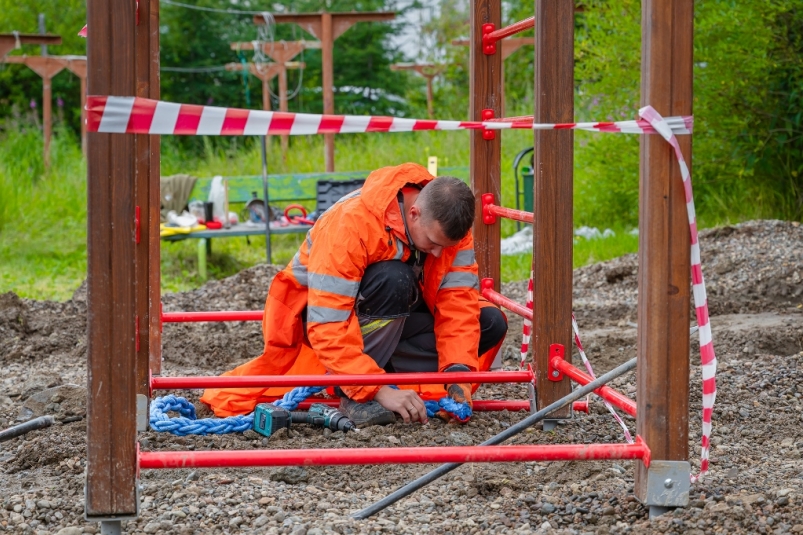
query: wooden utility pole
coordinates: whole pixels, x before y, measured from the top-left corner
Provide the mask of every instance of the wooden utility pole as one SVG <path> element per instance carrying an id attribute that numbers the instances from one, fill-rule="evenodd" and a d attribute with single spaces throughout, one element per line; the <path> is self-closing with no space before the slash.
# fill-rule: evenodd
<path id="1" fill-rule="evenodd" d="M 426 79 L 427 91 L 427 112 L 430 119 L 434 119 L 433 92 L 433 79 L 437 76 L 442 73 L 446 66 L 441 64 L 424 64 L 402 63 L 398 63 L 390 65 L 391 71 L 396 71 L 411 70 L 417 73 Z"/>
<path id="2" fill-rule="evenodd" d="M 502 59 L 500 54 L 483 54 L 482 25 L 491 23 L 499 27 L 501 23 L 501 0 L 471 0 L 470 8 L 470 121 L 480 121 L 501 116 L 501 80 Z M 493 193 L 497 203 L 501 205 L 501 131 L 470 130 L 470 174 L 471 186 L 476 198 L 476 212 L 482 214 L 482 194 Z M 479 278 L 493 278 L 496 292 L 500 289 L 500 275 L 501 221 L 486 226 L 481 217 L 477 217 L 473 229 L 476 257 L 479 267 Z"/>
<path id="3" fill-rule="evenodd" d="M 86 56 L 24 56 L 7 56 L 3 61 L 10 64 L 20 64 L 25 65 L 38 74 L 43 79 L 43 115 L 44 159 L 46 167 L 50 165 L 50 149 L 52 134 L 52 86 L 51 81 L 53 77 L 66 68 L 78 76 L 80 80 L 81 104 L 81 131 L 82 149 L 85 153 L 86 128 L 85 123 L 86 81 Z"/>
<path id="4" fill-rule="evenodd" d="M 136 214 L 137 198 L 137 150 L 142 148 L 133 137 L 104 133 L 88 133 L 87 153 L 88 242 L 87 247 L 88 328 L 87 339 L 87 456 L 85 504 L 87 518 L 113 519 L 119 530 L 119 519 L 134 517 L 138 511 L 136 486 L 137 468 L 136 442 L 137 344 L 137 306 L 138 288 L 144 281 L 138 280 L 138 259 Z M 136 12 L 130 0 L 87 0 L 87 26 L 88 91 L 96 95 L 133 96 L 137 95 Z M 148 17 L 140 17 L 140 23 L 148 24 Z"/>
<path id="5" fill-rule="evenodd" d="M 511 55 L 520 48 L 524 46 L 533 46 L 535 42 L 535 37 L 511 38 L 513 37 L 503 39 L 496 44 L 501 43 L 501 53 L 502 57 L 501 78 L 503 91 L 501 96 L 502 100 L 501 107 L 501 116 L 505 117 L 505 107 L 504 84 L 505 77 L 504 72 L 504 61 Z M 462 39 L 452 40 L 452 45 L 461 46 L 469 46 L 469 40 Z"/>
<path id="6" fill-rule="evenodd" d="M 655 503 L 648 491 L 648 483 L 656 461 L 677 461 L 668 465 L 686 473 L 675 474 L 675 479 L 688 485 L 688 473 L 689 415 L 690 236 L 684 191 L 679 168 L 671 147 L 660 135 L 643 135 L 641 139 L 640 164 L 638 307 L 637 432 L 649 446 L 653 463 L 649 471 L 636 462 L 635 492 L 638 498 L 650 506 L 686 505 L 683 503 Z M 692 115 L 693 0 L 643 0 L 642 5 L 642 67 L 641 104 L 652 106 L 664 116 Z M 691 136 L 677 136 L 687 165 L 691 166 Z M 670 491 L 662 486 L 666 476 L 661 475 L 658 486 L 664 494 Z"/>
<path id="7" fill-rule="evenodd" d="M 21 45 L 27 44 L 34 45 L 58 45 L 62 44 L 62 40 L 61 36 L 55 35 L 51 35 L 31 34 L 15 32 L 16 33 L 0 33 L 0 59 L 4 58 L 12 50 L 21 48 Z"/>
<path id="8" fill-rule="evenodd" d="M 273 14 L 274 23 L 294 23 L 321 41 L 322 58 L 323 114 L 334 114 L 333 53 L 333 45 L 335 40 L 356 23 L 374 21 L 380 22 L 393 20 L 396 16 L 396 12 L 353 12 L 349 13 L 299 13 Z M 334 149 L 334 134 L 325 134 L 325 172 L 334 172 L 335 168 Z M 267 24 L 262 15 L 256 15 L 253 20 L 257 24 Z"/>
<path id="9" fill-rule="evenodd" d="M 571 352 L 573 209 L 573 130 L 536 130 L 534 134 L 534 159 L 533 308 L 533 328 L 532 343 L 537 385 L 537 407 L 545 407 L 570 393 L 572 385 L 567 378 L 559 382 L 550 381 L 548 372 L 551 344 L 561 344 L 566 352 Z M 569 123 L 574 121 L 574 56 L 574 0 L 535 0 L 535 106 L 534 123 Z M 552 413 L 553 418 L 571 418 L 571 406 Z M 554 419 L 543 422 L 545 428 L 554 425 Z"/>

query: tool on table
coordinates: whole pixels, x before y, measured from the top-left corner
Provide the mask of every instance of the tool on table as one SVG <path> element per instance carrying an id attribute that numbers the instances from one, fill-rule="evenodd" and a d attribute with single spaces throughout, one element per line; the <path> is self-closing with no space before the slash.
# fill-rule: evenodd
<path id="1" fill-rule="evenodd" d="M 316 426 L 328 428 L 334 431 L 346 431 L 356 430 L 355 424 L 336 408 L 319 403 L 312 404 L 308 412 L 298 411 L 290 412 L 273 404 L 263 403 L 256 406 L 254 414 L 253 430 L 263 435 L 269 437 L 280 429 L 289 428 L 291 424 L 305 423 Z"/>

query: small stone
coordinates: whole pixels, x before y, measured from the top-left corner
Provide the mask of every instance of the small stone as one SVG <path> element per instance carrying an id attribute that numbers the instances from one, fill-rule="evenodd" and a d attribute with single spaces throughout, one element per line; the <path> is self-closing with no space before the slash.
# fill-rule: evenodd
<path id="1" fill-rule="evenodd" d="M 316 494 L 321 494 L 322 492 L 321 490 L 314 486 L 311 485 L 306 487 L 306 491 L 312 494 L 318 495 Z"/>
<path id="2" fill-rule="evenodd" d="M 261 505 L 265 505 L 269 503 L 271 503 L 271 498 L 267 497 L 263 497 L 259 499 L 258 503 Z"/>
<path id="3" fill-rule="evenodd" d="M 243 518 L 239 516 L 232 518 L 229 522 L 229 526 L 232 527 L 237 527 L 241 524 L 243 523 Z"/>
<path id="4" fill-rule="evenodd" d="M 454 445 L 461 446 L 468 446 L 473 444 L 474 442 L 471 437 L 467 434 L 459 431 L 455 431 L 450 434 L 451 441 Z"/>
<path id="5" fill-rule="evenodd" d="M 738 476 L 739 472 L 739 470 L 735 467 L 731 467 L 726 473 L 726 477 L 730 479 L 736 478 Z"/>
<path id="6" fill-rule="evenodd" d="M 743 496 L 741 501 L 745 504 L 760 504 L 766 502 L 765 498 L 763 494 L 753 494 L 751 495 Z"/>
<path id="7" fill-rule="evenodd" d="M 610 516 L 615 514 L 615 510 L 613 506 L 606 506 L 602 511 L 602 515 L 605 516 Z"/>
<path id="8" fill-rule="evenodd" d="M 803 524 L 797 524 L 793 526 L 790 531 L 793 533 L 803 533 Z"/>
<path id="9" fill-rule="evenodd" d="M 553 513 L 556 509 L 554 505 L 550 503 L 547 502 L 542 505 L 541 509 L 541 513 L 544 514 L 549 514 Z"/>
<path id="10" fill-rule="evenodd" d="M 142 529 L 146 533 L 156 533 L 160 528 L 159 523 L 157 522 L 150 522 Z M 76 534 L 76 535 L 80 535 L 80 529 Z"/>
<path id="11" fill-rule="evenodd" d="M 46 500 L 40 500 L 36 502 L 36 504 L 37 508 L 42 509 L 50 509 L 51 507 L 51 503 Z"/>
<path id="12" fill-rule="evenodd" d="M 286 518 L 286 513 L 282 512 L 284 511 L 278 511 L 274 516 L 274 520 L 280 523 L 284 522 Z"/>
<path id="13" fill-rule="evenodd" d="M 777 496 L 780 497 L 788 496 L 793 490 L 794 489 L 784 488 L 786 489 L 782 489 L 777 492 Z"/>
<path id="14" fill-rule="evenodd" d="M 742 407 L 739 411 L 740 416 L 741 416 L 744 418 L 749 418 L 750 414 L 750 413 L 747 409 L 743 408 Z"/>
<path id="15" fill-rule="evenodd" d="M 291 467 L 283 467 L 271 473 L 270 478 L 271 480 L 284 482 L 290 484 L 297 484 L 302 482 L 306 482 L 309 478 L 307 471 L 303 468 L 290 466 Z"/>
<path id="16" fill-rule="evenodd" d="M 785 506 L 789 504 L 789 498 L 788 496 L 784 496 L 777 499 L 775 503 L 780 506 Z"/>
<path id="17" fill-rule="evenodd" d="M 386 439 L 389 443 L 394 444 L 400 444 L 400 440 L 396 437 L 391 435 L 391 436 L 386 437 Z"/>
<path id="18" fill-rule="evenodd" d="M 269 518 L 265 515 L 260 515 L 254 522 L 254 528 L 258 528 L 263 526 L 269 522 Z"/>
<path id="19" fill-rule="evenodd" d="M 320 528 L 314 527 L 307 531 L 306 535 L 323 535 L 323 531 Z"/>
<path id="20" fill-rule="evenodd" d="M 186 477 L 186 481 L 196 481 L 200 479 L 200 476 L 197 471 L 193 471 Z"/>
<path id="21" fill-rule="evenodd" d="M 308 531 L 305 525 L 300 525 L 295 527 L 291 533 L 291 535 L 307 535 Z"/>

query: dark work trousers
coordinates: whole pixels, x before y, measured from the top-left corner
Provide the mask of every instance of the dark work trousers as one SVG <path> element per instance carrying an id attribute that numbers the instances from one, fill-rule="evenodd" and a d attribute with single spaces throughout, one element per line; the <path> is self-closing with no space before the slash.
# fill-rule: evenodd
<path id="1" fill-rule="evenodd" d="M 388 372 L 438 372 L 438 357 L 434 330 L 435 320 L 420 294 L 415 267 L 400 261 L 384 261 L 369 266 L 365 272 L 359 288 L 355 306 L 364 340 L 364 351 Z M 507 323 L 500 310 L 490 307 L 481 309 L 479 326 L 481 331 L 478 355 L 482 355 L 500 342 L 507 333 Z"/>

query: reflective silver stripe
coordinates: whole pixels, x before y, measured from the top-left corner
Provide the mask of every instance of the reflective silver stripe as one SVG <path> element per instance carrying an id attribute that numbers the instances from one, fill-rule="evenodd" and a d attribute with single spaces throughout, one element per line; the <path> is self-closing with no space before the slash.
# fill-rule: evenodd
<path id="1" fill-rule="evenodd" d="M 310 251 L 312 246 L 311 231 L 312 230 L 308 231 L 306 237 L 306 241 L 308 249 L 308 251 Z"/>
<path id="2" fill-rule="evenodd" d="M 401 260 L 403 256 L 404 252 L 404 248 L 403 243 L 400 239 L 396 238 L 396 244 L 397 250 L 395 255 L 393 259 L 396 260 Z"/>
<path id="3" fill-rule="evenodd" d="M 351 298 L 356 297 L 359 289 L 360 282 L 348 280 L 340 277 L 310 272 L 308 285 L 312 289 L 328 292 Z"/>
<path id="4" fill-rule="evenodd" d="M 465 250 L 458 251 L 458 252 L 452 264 L 453 267 L 465 267 L 472 266 L 475 262 L 475 253 L 473 249 L 469 249 Z"/>
<path id="5" fill-rule="evenodd" d="M 443 278 L 439 289 L 463 287 L 469 287 L 479 290 L 479 283 L 478 276 L 472 273 L 460 272 L 449 272 Z"/>
<path id="6" fill-rule="evenodd" d="M 308 306 L 307 315 L 308 322 L 325 323 L 341 322 L 348 320 L 351 314 L 352 310 L 341 310 L 327 307 L 315 306 Z"/>
<path id="7" fill-rule="evenodd" d="M 297 252 L 294 256 L 292 262 L 292 271 L 294 276 L 299 284 L 303 286 L 308 286 L 308 276 L 307 267 L 301 263 L 300 258 L 300 252 Z"/>

